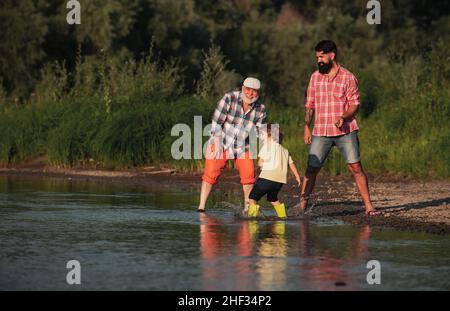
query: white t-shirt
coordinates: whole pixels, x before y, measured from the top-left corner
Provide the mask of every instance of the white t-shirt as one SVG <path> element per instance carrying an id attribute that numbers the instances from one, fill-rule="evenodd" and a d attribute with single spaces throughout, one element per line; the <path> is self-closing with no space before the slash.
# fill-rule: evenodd
<path id="1" fill-rule="evenodd" d="M 288 165 L 294 162 L 293 161 L 287 149 L 282 146 L 276 142 L 269 139 L 266 144 L 264 144 L 259 153 L 258 157 L 262 159 L 263 163 L 262 170 L 259 177 L 273 181 L 286 184 L 287 180 Z"/>

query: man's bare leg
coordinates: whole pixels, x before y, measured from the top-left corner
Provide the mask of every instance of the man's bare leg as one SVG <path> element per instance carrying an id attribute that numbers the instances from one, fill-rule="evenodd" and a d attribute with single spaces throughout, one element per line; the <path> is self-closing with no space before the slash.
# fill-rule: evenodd
<path id="1" fill-rule="evenodd" d="M 320 168 L 317 168 L 308 166 L 308 167 L 304 175 L 302 185 L 300 199 L 300 207 L 292 209 L 288 211 L 288 216 L 300 216 L 305 210 L 307 206 L 310 195 L 312 192 L 316 181 L 316 177 L 320 170 Z"/>
<path id="2" fill-rule="evenodd" d="M 209 196 L 212 189 L 213 185 L 206 182 L 207 181 L 202 181 L 201 191 L 200 196 L 200 203 L 198 209 L 198 211 L 204 211 Z"/>
<path id="3" fill-rule="evenodd" d="M 375 211 L 371 202 L 369 190 L 368 180 L 360 162 L 349 164 L 347 166 L 353 175 L 362 199 L 365 206 L 366 213 L 373 212 Z"/>
<path id="4" fill-rule="evenodd" d="M 301 192 L 301 198 L 300 207 L 302 212 L 306 209 L 309 199 L 310 196 L 314 188 L 317 175 L 319 173 L 320 169 L 321 168 L 317 168 L 308 166 L 304 176 Z"/>
<path id="5" fill-rule="evenodd" d="M 247 185 L 243 185 L 244 203 L 244 211 L 246 211 L 248 210 L 249 200 L 249 195 L 251 191 L 253 188 L 254 184 L 245 184 Z"/>

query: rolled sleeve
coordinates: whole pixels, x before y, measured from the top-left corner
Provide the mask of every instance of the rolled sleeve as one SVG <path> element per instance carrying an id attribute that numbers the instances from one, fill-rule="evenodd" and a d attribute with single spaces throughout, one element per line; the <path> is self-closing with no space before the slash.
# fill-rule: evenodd
<path id="1" fill-rule="evenodd" d="M 350 105 L 359 106 L 360 104 L 360 96 L 358 88 L 358 82 L 356 78 L 357 77 L 352 76 L 349 80 L 348 82 L 346 94 L 347 103 Z"/>
<path id="2" fill-rule="evenodd" d="M 212 135 L 210 136 L 221 136 L 222 134 L 222 127 L 226 120 L 228 112 L 228 108 L 230 104 L 230 99 L 228 95 L 225 95 L 218 103 L 216 108 L 212 116 L 211 130 L 210 134 Z"/>
<path id="3" fill-rule="evenodd" d="M 306 102 L 305 106 L 306 108 L 315 109 L 315 80 L 314 75 L 312 75 L 308 86 L 306 97 Z"/>

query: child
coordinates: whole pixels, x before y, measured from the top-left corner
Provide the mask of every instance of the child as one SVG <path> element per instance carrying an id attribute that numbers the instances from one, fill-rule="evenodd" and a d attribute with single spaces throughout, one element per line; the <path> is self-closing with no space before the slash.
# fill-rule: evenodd
<path id="1" fill-rule="evenodd" d="M 300 176 L 294 163 L 287 149 L 282 146 L 282 135 L 279 130 L 278 126 L 267 124 L 267 130 L 262 132 L 262 139 L 264 144 L 258 155 L 259 159 L 258 164 L 261 168 L 261 172 L 249 196 L 248 217 L 257 217 L 259 214 L 260 206 L 256 203 L 265 195 L 267 195 L 267 201 L 271 202 L 279 218 L 286 218 L 286 212 L 284 204 L 278 200 L 278 194 L 282 187 L 287 181 L 288 165 L 296 179 L 299 187 L 301 183 Z"/>

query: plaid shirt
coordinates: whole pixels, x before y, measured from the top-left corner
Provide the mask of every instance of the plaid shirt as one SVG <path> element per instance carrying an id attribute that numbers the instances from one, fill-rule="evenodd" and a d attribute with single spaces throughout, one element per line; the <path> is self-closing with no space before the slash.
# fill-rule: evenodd
<path id="1" fill-rule="evenodd" d="M 240 91 L 233 91 L 225 94 L 223 98 L 219 102 L 213 114 L 212 118 L 211 137 L 210 142 L 213 142 L 213 136 L 221 136 L 224 149 L 233 152 L 234 156 L 237 157 L 247 151 L 249 151 L 249 144 L 248 137 L 250 132 L 255 130 L 259 131 L 260 127 L 266 119 L 265 106 L 258 100 L 250 105 L 246 113 L 244 113 L 243 104 Z"/>
<path id="2" fill-rule="evenodd" d="M 360 98 L 358 90 L 358 82 L 354 75 L 344 68 L 339 66 L 336 74 L 332 77 L 320 74 L 319 71 L 314 72 L 311 77 L 307 92 L 307 97 L 305 107 L 310 108 L 315 110 L 315 120 L 313 132 L 313 136 L 337 136 L 347 134 L 359 129 L 356 121 L 354 117 L 345 120 L 341 130 L 334 125 L 338 118 L 348 109 L 350 105 L 360 105 Z"/>

